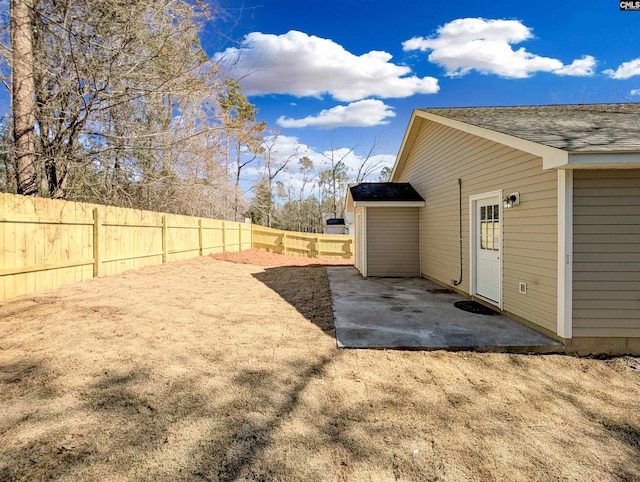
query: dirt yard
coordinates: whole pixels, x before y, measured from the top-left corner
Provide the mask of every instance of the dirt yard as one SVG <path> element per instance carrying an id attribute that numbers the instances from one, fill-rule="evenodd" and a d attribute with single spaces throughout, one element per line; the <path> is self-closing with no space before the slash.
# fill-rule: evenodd
<path id="1" fill-rule="evenodd" d="M 325 267 L 295 265 L 303 260 L 257 253 L 245 253 L 227 261 L 204 257 L 86 282 L 54 291 L 0 303 L 0 480 L 122 481 L 126 480 L 209 481 L 254 480 L 328 481 L 445 480 L 640 481 L 640 362 L 631 356 L 602 360 L 554 356 L 336 349 Z"/>

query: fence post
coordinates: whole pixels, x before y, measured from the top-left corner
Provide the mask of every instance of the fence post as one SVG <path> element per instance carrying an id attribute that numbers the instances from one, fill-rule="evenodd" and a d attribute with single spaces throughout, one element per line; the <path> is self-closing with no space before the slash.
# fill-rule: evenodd
<path id="1" fill-rule="evenodd" d="M 320 236 L 316 236 L 314 240 L 315 240 L 315 257 L 320 257 Z"/>
<path id="2" fill-rule="evenodd" d="M 239 233 L 239 247 L 238 251 L 242 251 L 242 224 L 240 223 L 238 223 Z"/>
<path id="3" fill-rule="evenodd" d="M 225 252 L 226 252 L 226 222 L 224 221 L 222 221 L 222 251 Z"/>
<path id="4" fill-rule="evenodd" d="M 166 216 L 162 215 L 162 262 L 163 264 L 167 262 L 168 253 L 167 244 L 167 227 Z"/>
<path id="5" fill-rule="evenodd" d="M 202 218 L 198 220 L 199 240 L 199 256 L 203 256 L 203 231 Z"/>
<path id="6" fill-rule="evenodd" d="M 101 263 L 100 252 L 100 233 L 101 235 L 99 213 L 97 206 L 93 210 L 93 219 L 94 223 L 93 228 L 93 277 L 99 277 L 101 273 L 100 272 Z"/>
<path id="7" fill-rule="evenodd" d="M 283 242 L 283 253 L 281 253 L 287 255 L 287 236 L 285 232 L 283 232 L 283 238 L 282 236 Z"/>

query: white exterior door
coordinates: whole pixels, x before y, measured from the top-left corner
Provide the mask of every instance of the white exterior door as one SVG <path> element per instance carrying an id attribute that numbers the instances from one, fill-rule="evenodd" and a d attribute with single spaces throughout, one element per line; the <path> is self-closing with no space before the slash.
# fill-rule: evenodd
<path id="1" fill-rule="evenodd" d="M 477 200 L 475 214 L 476 218 L 475 241 L 475 260 L 476 264 L 475 269 L 476 280 L 475 287 L 475 294 L 500 305 L 501 289 L 501 265 L 500 261 L 501 251 L 501 232 L 500 225 L 501 221 L 500 202 L 499 196 Z"/>

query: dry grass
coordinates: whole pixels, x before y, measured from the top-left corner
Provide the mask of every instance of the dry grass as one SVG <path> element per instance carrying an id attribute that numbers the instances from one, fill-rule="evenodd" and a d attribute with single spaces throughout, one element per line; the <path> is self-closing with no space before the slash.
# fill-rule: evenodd
<path id="1" fill-rule="evenodd" d="M 324 267 L 256 266 L 199 258 L 78 284 L 38 296 L 23 297 L 0 305 L 0 480 L 455 480 L 586 480 L 609 481 L 640 480 L 640 365 L 635 357 L 600 360 L 553 356 L 432 352 L 336 350 Z"/>

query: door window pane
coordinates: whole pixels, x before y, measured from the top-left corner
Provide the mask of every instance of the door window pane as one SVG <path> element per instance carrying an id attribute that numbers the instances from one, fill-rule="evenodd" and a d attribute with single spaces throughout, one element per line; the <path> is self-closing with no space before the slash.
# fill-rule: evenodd
<path id="1" fill-rule="evenodd" d="M 499 251 L 500 247 L 500 220 L 499 222 L 500 207 L 498 203 L 490 206 L 480 206 L 479 236 L 480 248 L 486 250 Z"/>

